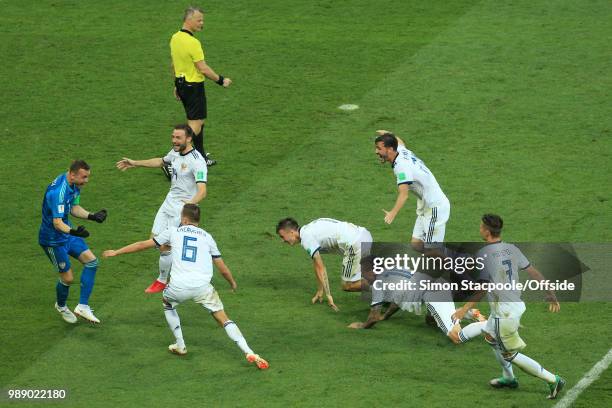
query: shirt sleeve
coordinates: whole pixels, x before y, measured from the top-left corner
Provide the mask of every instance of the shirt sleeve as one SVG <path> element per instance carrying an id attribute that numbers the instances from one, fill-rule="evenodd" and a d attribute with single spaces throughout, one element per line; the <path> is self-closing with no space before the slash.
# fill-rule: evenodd
<path id="1" fill-rule="evenodd" d="M 52 218 L 63 218 L 65 215 L 65 206 L 64 202 L 60 202 L 59 197 L 59 191 L 52 191 L 47 194 L 46 200 L 48 205 L 52 212 Z"/>
<path id="2" fill-rule="evenodd" d="M 170 243 L 171 236 L 173 231 L 169 228 L 153 238 L 154 241 L 158 247 L 162 245 L 165 245 Z"/>
<path id="3" fill-rule="evenodd" d="M 406 184 L 412 184 L 414 180 L 413 172 L 409 164 L 406 161 L 402 160 L 397 162 L 393 169 L 396 177 L 396 181 L 397 185 Z"/>
<path id="4" fill-rule="evenodd" d="M 301 244 L 303 248 L 307 251 L 312 259 L 316 253 L 320 250 L 320 245 L 318 241 L 312 236 L 305 231 L 302 231 L 301 236 Z"/>
<path id="5" fill-rule="evenodd" d="M 371 306 L 376 306 L 381 304 L 384 303 L 384 291 L 382 288 L 382 284 L 383 282 L 382 277 L 385 275 L 380 275 L 379 279 L 381 279 L 379 284 L 381 288 L 382 289 L 375 289 L 375 285 L 372 285 L 372 293 Z"/>
<path id="6" fill-rule="evenodd" d="M 530 265 L 530 263 L 524 254 L 519 250 L 521 249 L 516 248 L 516 256 L 518 263 L 518 268 L 522 270 L 527 269 Z"/>
<path id="7" fill-rule="evenodd" d="M 162 159 L 165 164 L 171 164 L 175 157 L 176 157 L 177 154 L 173 149 L 169 151 Z"/>
<path id="8" fill-rule="evenodd" d="M 194 41 L 193 45 L 191 48 L 190 56 L 191 56 L 193 62 L 203 61 L 204 59 L 204 52 L 200 42 L 198 41 Z"/>
<path id="9" fill-rule="evenodd" d="M 215 240 L 214 239 L 210 234 L 208 237 L 208 244 L 210 249 L 210 253 L 213 259 L 217 258 L 221 258 L 221 254 L 219 250 Z"/>
<path id="10" fill-rule="evenodd" d="M 196 160 L 192 168 L 192 173 L 195 179 L 196 184 L 197 183 L 207 183 L 207 169 L 206 162 L 203 160 Z"/>

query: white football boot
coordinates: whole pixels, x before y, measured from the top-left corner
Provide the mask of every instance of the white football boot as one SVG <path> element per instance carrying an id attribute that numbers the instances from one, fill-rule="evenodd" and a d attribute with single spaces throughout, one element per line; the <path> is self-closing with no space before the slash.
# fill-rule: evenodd
<path id="1" fill-rule="evenodd" d="M 72 324 L 77 323 L 77 318 L 70 310 L 66 305 L 62 307 L 59 307 L 57 303 L 55 303 L 55 307 L 57 311 L 61 314 L 62 318 L 67 322 Z"/>
<path id="2" fill-rule="evenodd" d="M 100 320 L 93 314 L 93 310 L 89 307 L 89 305 L 78 304 L 75 308 L 74 310 L 74 314 L 92 323 L 100 323 Z"/>

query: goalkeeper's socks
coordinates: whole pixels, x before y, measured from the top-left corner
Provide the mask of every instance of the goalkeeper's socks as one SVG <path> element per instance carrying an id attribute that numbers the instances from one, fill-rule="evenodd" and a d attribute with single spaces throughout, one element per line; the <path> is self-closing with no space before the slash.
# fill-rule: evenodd
<path id="1" fill-rule="evenodd" d="M 56 285 L 56 295 L 57 303 L 59 307 L 63 307 L 66 306 L 66 301 L 68 297 L 69 293 L 70 286 L 69 285 L 64 283 L 61 279 L 58 279 L 58 281 Z"/>
<path id="2" fill-rule="evenodd" d="M 170 251 L 160 252 L 159 265 L 159 275 L 158 280 L 163 283 L 167 283 L 172 264 L 172 257 Z"/>
<path id="3" fill-rule="evenodd" d="M 89 298 L 92 292 L 95 280 L 95 277 L 98 265 L 98 260 L 94 258 L 94 260 L 86 263 L 81 274 L 81 288 L 79 304 L 88 305 Z"/>
<path id="4" fill-rule="evenodd" d="M 518 352 L 515 357 L 512 359 L 512 363 L 516 365 L 520 368 L 527 373 L 531 375 L 539 378 L 549 383 L 554 383 L 556 379 L 555 375 L 544 369 L 539 363 L 527 356 Z"/>
<path id="5" fill-rule="evenodd" d="M 223 325 L 228 337 L 234 341 L 242 351 L 246 354 L 254 354 L 253 350 L 249 347 L 246 341 L 238 327 L 232 320 L 228 320 Z"/>

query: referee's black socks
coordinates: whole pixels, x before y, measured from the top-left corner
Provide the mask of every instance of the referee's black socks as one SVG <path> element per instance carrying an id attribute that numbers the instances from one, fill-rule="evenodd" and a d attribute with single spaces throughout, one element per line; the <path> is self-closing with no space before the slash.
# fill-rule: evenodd
<path id="1" fill-rule="evenodd" d="M 197 151 L 201 153 L 204 158 L 206 157 L 203 144 L 204 134 L 204 126 L 203 124 L 200 131 L 193 139 L 194 146 Z"/>

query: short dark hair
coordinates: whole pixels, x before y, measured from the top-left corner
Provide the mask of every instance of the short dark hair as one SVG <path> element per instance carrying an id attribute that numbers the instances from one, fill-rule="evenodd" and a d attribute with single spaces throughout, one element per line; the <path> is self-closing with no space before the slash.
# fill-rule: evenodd
<path id="1" fill-rule="evenodd" d="M 181 214 L 183 217 L 187 217 L 190 220 L 194 222 L 199 223 L 200 219 L 200 209 L 198 205 L 190 203 L 186 203 L 183 207 Z"/>
<path id="2" fill-rule="evenodd" d="M 288 217 L 279 221 L 276 227 L 276 231 L 277 235 L 280 230 L 285 229 L 298 230 L 299 226 L 298 222 L 294 219 L 290 217 Z"/>
<path id="3" fill-rule="evenodd" d="M 195 136 L 195 134 L 192 128 L 187 124 L 177 124 L 179 125 L 175 125 L 173 129 L 176 130 L 182 130 L 184 131 L 186 136 L 189 137 L 194 138 Z"/>
<path id="4" fill-rule="evenodd" d="M 71 173 L 76 173 L 81 169 L 88 170 L 86 171 L 90 170 L 90 166 L 83 160 L 74 160 L 71 164 L 69 168 L 69 169 Z"/>
<path id="5" fill-rule="evenodd" d="M 493 237 L 499 237 L 501 233 L 503 226 L 503 219 L 499 215 L 493 214 L 484 214 L 481 219 L 482 222 L 486 229 L 490 232 Z"/>
<path id="6" fill-rule="evenodd" d="M 392 133 L 388 132 L 378 136 L 375 140 L 375 144 L 382 142 L 385 147 L 389 147 L 393 148 L 394 151 L 397 151 L 398 145 L 398 141 L 395 135 Z"/>

